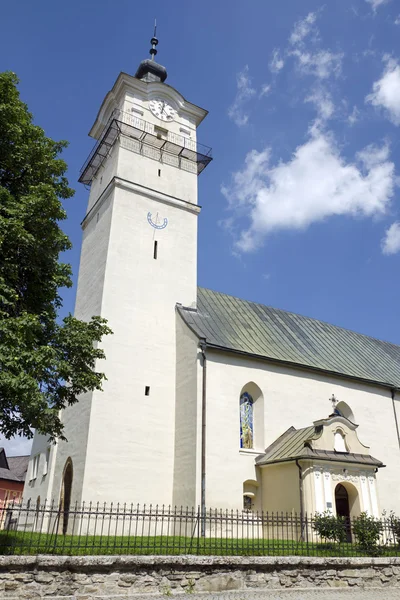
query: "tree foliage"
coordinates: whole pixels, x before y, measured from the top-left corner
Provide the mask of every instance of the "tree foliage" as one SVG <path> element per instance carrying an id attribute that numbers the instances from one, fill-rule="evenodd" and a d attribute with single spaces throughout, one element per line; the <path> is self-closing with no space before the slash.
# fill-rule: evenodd
<path id="1" fill-rule="evenodd" d="M 105 357 L 98 345 L 104 335 L 110 332 L 105 320 L 95 316 L 87 323 L 70 316 L 59 322 L 56 317 L 62 304 L 59 288 L 72 286 L 70 265 L 59 261 L 59 255 L 72 246 L 58 224 L 67 217 L 61 201 L 70 198 L 74 193 L 65 177 L 66 163 L 58 157 L 68 143 L 53 141 L 34 123 L 26 105 L 20 100 L 17 87 L 18 79 L 13 73 L 1 73 L 0 78 L 0 432 L 7 438 L 19 433 L 31 438 L 33 428 L 53 438 L 63 437 L 59 411 L 77 400 L 80 393 L 100 388 L 105 375 L 95 370 L 97 360 Z"/>

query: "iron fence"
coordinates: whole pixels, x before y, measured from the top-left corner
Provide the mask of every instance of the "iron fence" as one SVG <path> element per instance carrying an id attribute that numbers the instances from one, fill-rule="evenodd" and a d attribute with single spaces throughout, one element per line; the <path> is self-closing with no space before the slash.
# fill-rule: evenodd
<path id="1" fill-rule="evenodd" d="M 375 541 L 371 544 L 371 530 L 366 530 L 364 535 L 359 519 L 344 519 L 336 523 L 335 532 L 329 531 L 321 532 L 317 515 L 305 515 L 209 509 L 202 513 L 201 509 L 153 505 L 144 506 L 121 504 L 89 504 L 75 505 L 67 510 L 54 504 L 32 506 L 15 503 L 7 506 L 1 520 L 2 526 L 0 533 L 0 554 L 48 554 L 71 555 L 144 554 L 167 555 L 189 554 L 202 555 L 246 555 L 251 556 L 276 555 L 331 556 L 400 555 L 400 534 L 398 522 L 391 517 L 373 521 Z"/>

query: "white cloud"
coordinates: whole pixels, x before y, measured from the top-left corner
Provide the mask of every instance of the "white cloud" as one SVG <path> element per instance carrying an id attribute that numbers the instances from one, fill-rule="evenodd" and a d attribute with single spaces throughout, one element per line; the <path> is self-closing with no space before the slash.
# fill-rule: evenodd
<path id="1" fill-rule="evenodd" d="M 16 456 L 29 455 L 31 450 L 32 444 L 32 439 L 28 440 L 27 438 L 19 436 L 15 436 L 9 440 L 3 439 L 5 438 L 0 439 L 0 447 L 4 447 L 6 452 L 6 456 Z"/>
<path id="2" fill-rule="evenodd" d="M 377 8 L 382 5 L 387 3 L 391 0 L 366 0 L 367 3 L 370 4 L 374 12 L 376 12 Z"/>
<path id="3" fill-rule="evenodd" d="M 365 100 L 375 106 L 383 108 L 386 112 L 389 119 L 396 125 L 400 125 L 400 67 L 397 61 L 392 58 L 385 56 L 386 67 L 381 78 L 373 84 L 373 92 L 367 96 Z"/>
<path id="4" fill-rule="evenodd" d="M 295 25 L 292 33 L 289 40 L 292 45 L 296 45 L 300 43 L 313 31 L 313 27 L 316 21 L 317 17 L 316 12 L 311 12 L 303 19 L 298 21 Z"/>
<path id="5" fill-rule="evenodd" d="M 309 96 L 305 98 L 305 102 L 314 104 L 317 110 L 319 119 L 321 121 L 325 121 L 331 118 L 334 113 L 335 109 L 330 93 L 324 88 L 320 87 L 315 89 Z"/>
<path id="6" fill-rule="evenodd" d="M 313 75 L 321 79 L 327 79 L 332 75 L 339 76 L 341 72 L 342 62 L 344 54 L 340 53 L 334 53 L 328 50 L 321 50 L 313 52 L 303 49 L 296 49 L 290 52 L 297 60 L 297 67 L 305 74 Z"/>
<path id="7" fill-rule="evenodd" d="M 239 127 L 246 125 L 248 121 L 249 116 L 244 110 L 244 105 L 256 94 L 256 90 L 252 86 L 252 82 L 249 73 L 248 65 L 246 65 L 242 71 L 237 74 L 237 93 L 234 101 L 228 110 L 228 115 L 234 122 Z"/>
<path id="8" fill-rule="evenodd" d="M 266 95 L 268 95 L 271 91 L 271 85 L 267 84 L 263 84 L 265 85 L 262 85 L 259 95 L 260 98 Z"/>
<path id="9" fill-rule="evenodd" d="M 382 252 L 387 255 L 395 254 L 400 251 L 400 222 L 395 222 L 385 231 L 385 236 L 382 241 Z"/>
<path id="10" fill-rule="evenodd" d="M 302 74 L 313 75 L 320 79 L 328 79 L 331 75 L 338 76 L 341 72 L 343 54 L 330 51 L 314 47 L 319 40 L 319 34 L 317 26 L 316 28 L 317 13 L 313 13 L 309 13 L 305 19 L 299 21 L 295 24 L 294 29 L 289 39 L 291 47 L 286 54 L 295 58 L 297 68 Z M 306 38 L 313 34 L 312 40 L 314 48 L 306 47 Z"/>
<path id="11" fill-rule="evenodd" d="M 395 18 L 394 24 L 396 25 L 400 25 L 400 13 L 396 19 Z"/>
<path id="12" fill-rule="evenodd" d="M 283 58 L 281 56 L 279 50 L 275 49 L 274 49 L 271 60 L 269 64 L 270 71 L 273 73 L 277 73 L 283 68 L 285 63 Z"/>
<path id="13" fill-rule="evenodd" d="M 360 113 L 359 109 L 355 106 L 354 105 L 352 112 L 348 117 L 347 119 L 348 123 L 352 126 L 357 122 L 359 121 L 360 117 Z"/>
<path id="14" fill-rule="evenodd" d="M 287 230 L 302 230 L 312 224 L 336 215 L 361 216 L 373 216 L 385 213 L 394 192 L 395 181 L 394 164 L 389 161 L 389 150 L 387 146 L 379 148 L 371 146 L 359 153 L 354 162 L 349 162 L 343 157 L 332 133 L 326 133 L 314 127 L 307 141 L 296 149 L 292 157 L 286 162 L 281 161 L 271 165 L 271 148 L 266 148 L 263 152 L 252 151 L 247 155 L 243 169 L 233 174 L 231 185 L 222 189 L 236 218 L 245 216 L 250 219 L 250 225 L 238 235 L 235 245 L 240 252 L 251 252 L 261 246 L 265 237 L 272 232 Z"/>

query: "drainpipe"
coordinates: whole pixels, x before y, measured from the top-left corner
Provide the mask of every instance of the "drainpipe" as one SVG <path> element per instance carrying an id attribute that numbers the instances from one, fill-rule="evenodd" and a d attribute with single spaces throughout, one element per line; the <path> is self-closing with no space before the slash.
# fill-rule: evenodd
<path id="1" fill-rule="evenodd" d="M 207 399 L 206 391 L 207 371 L 206 340 L 204 339 L 200 341 L 200 349 L 202 357 L 202 400 L 201 423 L 201 518 L 201 536 L 205 538 L 205 527 L 206 505 L 206 397 Z"/>
<path id="2" fill-rule="evenodd" d="M 397 417 L 396 409 L 395 404 L 395 399 L 396 389 L 394 388 L 391 389 L 392 405 L 394 414 L 394 418 L 395 422 L 397 435 L 399 447 L 400 449 L 400 436 L 399 425 Z"/>
<path id="3" fill-rule="evenodd" d="M 301 540 L 303 540 L 304 518 L 304 507 L 303 486 L 303 471 L 298 459 L 296 459 L 296 464 L 298 468 L 299 472 L 299 486 L 300 508 L 300 512 L 301 532 Z"/>

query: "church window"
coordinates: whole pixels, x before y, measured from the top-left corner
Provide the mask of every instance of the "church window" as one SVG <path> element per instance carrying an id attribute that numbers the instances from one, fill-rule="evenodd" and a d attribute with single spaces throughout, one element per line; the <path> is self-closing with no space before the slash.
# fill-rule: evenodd
<path id="1" fill-rule="evenodd" d="M 161 169 L 158 169 L 158 176 L 161 177 Z"/>
<path id="2" fill-rule="evenodd" d="M 345 437 L 342 432 L 338 430 L 338 431 L 335 432 L 334 437 L 334 450 L 337 452 L 348 452 L 345 442 Z"/>
<path id="3" fill-rule="evenodd" d="M 145 395 L 148 396 L 150 395 L 150 386 L 145 386 Z"/>
<path id="4" fill-rule="evenodd" d="M 153 258 L 156 259 L 157 259 L 158 249 L 158 242 L 156 241 L 154 241 L 154 245 Z"/>
<path id="5" fill-rule="evenodd" d="M 253 398 L 248 392 L 244 392 L 241 396 L 240 401 L 240 447 L 245 449 L 249 449 L 253 448 L 254 431 L 253 430 Z"/>
<path id="6" fill-rule="evenodd" d="M 251 511 L 253 507 L 253 503 L 252 498 L 250 495 L 244 495 L 243 498 L 243 510 L 246 511 Z"/>
<path id="7" fill-rule="evenodd" d="M 31 478 L 32 480 L 37 478 L 38 473 L 38 469 L 39 465 L 40 454 L 38 454 L 34 456 L 32 464 Z"/>

